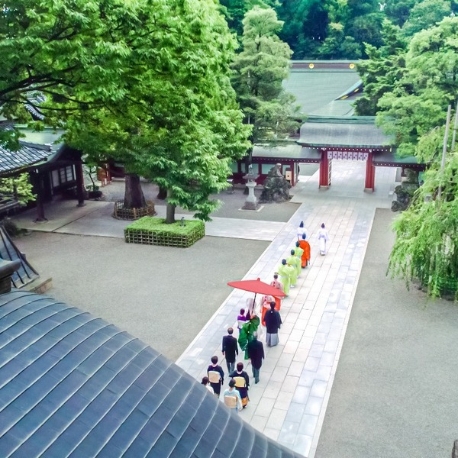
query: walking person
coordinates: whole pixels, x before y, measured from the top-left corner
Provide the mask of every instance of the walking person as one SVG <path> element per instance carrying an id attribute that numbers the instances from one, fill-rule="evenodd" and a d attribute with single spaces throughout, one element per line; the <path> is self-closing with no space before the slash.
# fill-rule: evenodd
<path id="1" fill-rule="evenodd" d="M 278 334 L 278 330 L 280 329 L 282 322 L 279 312 L 275 310 L 275 302 L 271 302 L 270 306 L 271 310 L 265 314 L 266 332 L 266 342 L 267 346 L 272 347 L 277 345 L 279 341 Z"/>
<path id="2" fill-rule="evenodd" d="M 298 276 L 301 271 L 301 263 L 300 261 L 295 254 L 295 250 L 293 248 L 290 253 L 290 255 L 287 259 L 287 263 L 288 265 L 293 267 L 294 270 L 292 271 L 291 276 L 291 287 L 295 287 L 296 285 Z"/>
<path id="3" fill-rule="evenodd" d="M 272 281 L 270 284 L 270 286 L 272 286 L 283 292 L 283 287 L 282 283 L 278 280 L 278 273 L 275 273 Z M 276 296 L 274 296 L 274 298 L 276 305 L 276 310 L 278 310 L 278 312 L 281 308 L 281 298 Z"/>
<path id="4" fill-rule="evenodd" d="M 222 340 L 222 352 L 225 357 L 229 374 L 234 371 L 236 358 L 238 354 L 238 348 L 237 339 L 233 335 L 233 329 L 234 328 L 230 327 L 227 329 L 228 335 L 224 336 Z"/>
<path id="5" fill-rule="evenodd" d="M 240 330 L 247 320 L 246 316 L 245 315 L 245 309 L 243 308 L 241 308 L 238 316 L 237 317 L 237 325 L 239 330 Z"/>
<path id="6" fill-rule="evenodd" d="M 232 378 L 229 382 L 229 388 L 224 391 L 223 396 L 224 402 L 226 406 L 232 410 L 237 411 L 242 410 L 242 401 L 239 393 L 235 387 L 236 383 Z"/>
<path id="7" fill-rule="evenodd" d="M 224 382 L 224 372 L 222 368 L 218 364 L 218 357 L 214 355 L 211 359 L 211 365 L 209 365 L 207 370 L 207 374 L 210 384 L 213 389 L 215 396 L 219 397 L 221 391 L 221 387 Z"/>
<path id="8" fill-rule="evenodd" d="M 302 256 L 304 252 L 304 251 L 300 246 L 300 241 L 296 242 L 296 246 L 294 250 L 294 253 L 295 255 L 298 259 L 297 267 L 298 271 L 298 276 L 299 276 L 301 271 L 302 265 Z"/>
<path id="9" fill-rule="evenodd" d="M 204 376 L 202 379 L 201 384 L 204 385 L 211 394 L 214 394 L 214 391 L 209 382 L 209 380 L 207 376 Z"/>
<path id="10" fill-rule="evenodd" d="M 301 221 L 297 231 L 297 238 L 299 242 L 302 238 L 302 235 L 305 234 L 306 234 L 306 229 L 305 229 L 303 221 Z"/>
<path id="11" fill-rule="evenodd" d="M 247 351 L 248 357 L 251 361 L 253 376 L 256 385 L 259 381 L 259 377 L 260 369 L 262 365 L 262 361 L 264 358 L 264 351 L 263 344 L 257 338 L 256 333 L 252 339 L 247 346 Z"/>
<path id="12" fill-rule="evenodd" d="M 291 283 L 291 277 L 294 271 L 293 267 L 288 265 L 286 259 L 283 259 L 278 269 L 278 272 L 281 277 L 285 295 L 288 296 Z"/>
<path id="13" fill-rule="evenodd" d="M 329 236 L 324 223 L 322 223 L 320 229 L 318 233 L 318 237 L 320 246 L 320 253 L 323 257 L 326 253 L 326 246 L 328 239 L 329 241 Z"/>
<path id="14" fill-rule="evenodd" d="M 309 264 L 311 256 L 311 252 L 310 245 L 306 238 L 305 234 L 304 233 L 301 240 L 299 243 L 300 248 L 302 248 L 303 252 L 302 256 L 301 257 L 301 267 L 304 268 Z"/>
<path id="15" fill-rule="evenodd" d="M 240 361 L 237 365 L 237 369 L 229 375 L 235 382 L 235 387 L 239 393 L 241 397 L 242 407 L 245 408 L 249 401 L 248 393 L 249 385 L 249 377 L 246 371 L 244 371 L 244 364 Z"/>

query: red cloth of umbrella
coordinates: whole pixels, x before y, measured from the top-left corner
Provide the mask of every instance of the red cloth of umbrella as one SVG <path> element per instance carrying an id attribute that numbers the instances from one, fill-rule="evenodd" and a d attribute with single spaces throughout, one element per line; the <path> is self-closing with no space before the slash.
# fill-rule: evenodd
<path id="1" fill-rule="evenodd" d="M 232 287 L 243 290 L 251 292 L 258 294 L 268 295 L 276 297 L 285 297 L 285 293 L 277 288 L 274 287 L 262 281 L 258 278 L 257 280 L 245 280 L 228 282 L 227 284 Z"/>

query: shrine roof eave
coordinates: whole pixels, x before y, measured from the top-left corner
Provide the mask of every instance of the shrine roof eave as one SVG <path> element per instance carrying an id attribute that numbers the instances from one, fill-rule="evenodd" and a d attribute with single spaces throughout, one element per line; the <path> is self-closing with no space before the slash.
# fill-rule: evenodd
<path id="1" fill-rule="evenodd" d="M 287 163 L 320 163 L 321 159 L 310 158 L 306 157 L 295 158 L 287 157 L 280 157 L 262 156 L 252 157 L 252 162 L 257 164 L 262 163 L 272 164 L 289 162 Z"/>
<path id="2" fill-rule="evenodd" d="M 298 142 L 301 146 L 306 147 L 323 150 L 352 151 L 377 152 L 388 152 L 392 151 L 394 147 L 393 145 L 369 144 L 357 144 L 353 145 L 343 144 L 316 143 L 302 142 L 300 139 Z"/>
<path id="3" fill-rule="evenodd" d="M 384 152 L 378 155 L 374 155 L 373 161 L 373 165 L 377 166 L 396 167 L 403 167 L 410 168 L 418 170 L 424 170 L 428 167 L 426 163 L 419 163 L 415 156 L 401 157 L 396 157 L 395 150 L 388 152 Z"/>

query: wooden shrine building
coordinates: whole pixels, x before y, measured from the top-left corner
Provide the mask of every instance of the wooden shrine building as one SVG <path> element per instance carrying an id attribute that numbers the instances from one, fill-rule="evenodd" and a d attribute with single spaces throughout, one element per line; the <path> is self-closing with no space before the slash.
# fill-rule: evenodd
<path id="1" fill-rule="evenodd" d="M 26 128 L 20 128 L 23 137 L 20 141 L 20 148 L 16 151 L 10 151 L 0 146 L 0 178 L 13 178 L 24 173 L 28 173 L 33 187 L 33 192 L 36 196 L 36 200 L 29 205 L 37 206 L 36 222 L 45 221 L 44 204 L 52 200 L 55 196 L 66 192 L 74 196 L 80 206 L 84 204 L 85 194 L 82 161 L 81 152 L 71 148 L 61 142 L 60 138 L 63 132 L 45 128 L 44 130 L 36 132 Z M 4 213 L 21 206 L 13 193 L 0 201 L 0 213 Z"/>

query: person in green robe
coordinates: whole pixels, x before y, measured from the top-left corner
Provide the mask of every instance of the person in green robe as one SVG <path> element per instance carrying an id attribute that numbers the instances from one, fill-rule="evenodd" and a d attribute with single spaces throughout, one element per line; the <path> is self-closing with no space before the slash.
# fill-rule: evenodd
<path id="1" fill-rule="evenodd" d="M 240 330 L 238 340 L 239 345 L 241 350 L 245 352 L 245 359 L 248 359 L 247 347 L 249 342 L 252 340 L 254 336 L 257 331 L 260 324 L 260 318 L 255 315 L 250 318 L 250 320 L 245 323 Z"/>
<path id="2" fill-rule="evenodd" d="M 291 276 L 295 270 L 293 267 L 288 265 L 286 259 L 283 259 L 281 264 L 277 270 L 279 275 L 280 275 L 282 284 L 283 284 L 283 289 L 286 296 L 288 296 L 291 283 Z"/>
<path id="3" fill-rule="evenodd" d="M 294 249 L 294 253 L 295 255 L 298 259 L 298 276 L 299 276 L 302 269 L 301 263 L 301 259 L 304 252 L 304 251 L 300 246 L 299 242 L 296 242 L 296 248 Z"/>
<path id="4" fill-rule="evenodd" d="M 297 282 L 298 272 L 298 263 L 299 265 L 299 271 L 301 271 L 300 262 L 296 256 L 295 254 L 295 250 L 293 249 L 291 250 L 291 254 L 287 259 L 287 264 L 292 267 L 293 267 L 293 271 L 291 274 L 291 287 L 295 287 Z"/>

